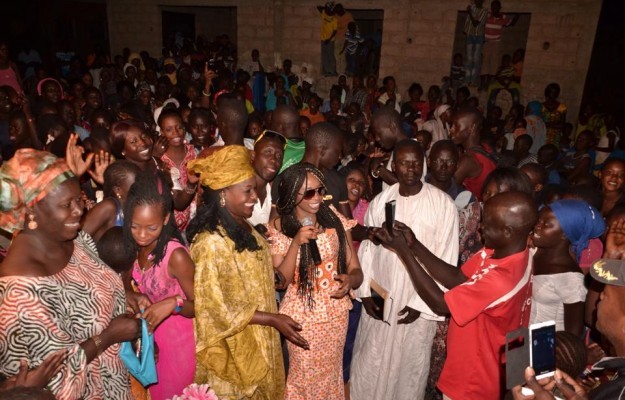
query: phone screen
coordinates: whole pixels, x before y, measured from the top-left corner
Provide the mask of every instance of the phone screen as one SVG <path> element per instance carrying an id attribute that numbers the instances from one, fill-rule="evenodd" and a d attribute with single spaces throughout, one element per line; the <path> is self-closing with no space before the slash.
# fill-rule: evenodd
<path id="1" fill-rule="evenodd" d="M 532 343 L 531 349 L 532 355 L 532 366 L 534 369 L 537 376 L 549 373 L 555 371 L 555 340 L 556 334 L 555 325 L 548 326 L 537 328 L 531 331 Z"/>

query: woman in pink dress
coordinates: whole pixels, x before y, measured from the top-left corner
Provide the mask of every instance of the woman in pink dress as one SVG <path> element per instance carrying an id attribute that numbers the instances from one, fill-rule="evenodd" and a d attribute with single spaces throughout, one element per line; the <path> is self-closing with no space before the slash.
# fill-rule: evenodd
<path id="1" fill-rule="evenodd" d="M 193 280 L 195 268 L 172 217 L 173 201 L 170 188 L 162 174 L 145 173 L 137 177 L 129 192 L 125 207 L 124 233 L 128 242 L 137 250 L 137 257 L 132 270 L 132 278 L 141 293 L 146 294 L 152 303 L 142 314 L 154 336 L 158 349 L 158 360 L 156 364 L 158 383 L 148 387 L 152 400 L 165 400 L 181 393 L 185 387 L 193 382 L 195 370 L 195 346 L 193 326 L 194 310 Z"/>

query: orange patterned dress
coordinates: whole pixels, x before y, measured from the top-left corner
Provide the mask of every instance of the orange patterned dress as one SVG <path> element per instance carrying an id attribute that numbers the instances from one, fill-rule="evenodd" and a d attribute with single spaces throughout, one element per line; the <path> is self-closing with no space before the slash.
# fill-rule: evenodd
<path id="1" fill-rule="evenodd" d="M 348 321 L 348 314 L 352 306 L 349 295 L 337 300 L 329 295 L 339 287 L 339 283 L 333 279 L 338 273 L 338 264 L 339 240 L 335 229 L 327 229 L 318 235 L 317 242 L 322 261 L 317 267 L 313 294 L 314 304 L 312 309 L 308 308 L 306 299 L 297 294 L 299 275 L 296 267 L 293 282 L 289 285 L 280 308 L 280 313 L 288 315 L 302 325 L 301 335 L 308 341 L 311 350 L 305 350 L 289 342 L 287 344 L 289 355 L 289 367 L 284 400 L 344 400 L 344 386 L 342 374 L 342 359 Z M 292 240 L 269 224 L 268 226 L 272 255 L 285 255 Z M 333 209 L 346 230 L 353 228 L 357 222 L 345 219 L 340 213 Z M 299 254 L 295 264 L 299 266 Z"/>

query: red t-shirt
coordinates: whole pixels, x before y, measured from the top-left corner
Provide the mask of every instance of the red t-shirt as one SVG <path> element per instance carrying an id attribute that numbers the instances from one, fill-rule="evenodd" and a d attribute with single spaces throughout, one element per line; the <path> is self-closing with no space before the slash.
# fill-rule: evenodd
<path id="1" fill-rule="evenodd" d="M 484 182 L 489 174 L 496 168 L 496 163 L 487 156 L 476 151 L 469 149 L 467 153 L 471 154 L 481 166 L 481 170 L 478 176 L 465 178 L 462 183 L 477 199 L 481 201 L 482 197 L 482 187 Z"/>
<path id="2" fill-rule="evenodd" d="M 468 260 L 462 267 L 462 271 L 469 279 L 464 283 L 448 291 L 444 296 L 451 314 L 447 339 L 447 357 L 438 384 L 439 389 L 453 400 L 501 400 L 505 338 L 506 334 L 523 326 L 528 326 L 529 321 L 532 289 L 532 269 L 530 253 L 528 249 L 501 259 L 490 259 L 493 251 L 483 249 Z"/>

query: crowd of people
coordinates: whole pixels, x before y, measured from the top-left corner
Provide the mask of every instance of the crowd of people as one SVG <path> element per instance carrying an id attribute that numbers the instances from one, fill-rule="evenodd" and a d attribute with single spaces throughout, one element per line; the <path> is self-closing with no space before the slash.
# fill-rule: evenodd
<path id="1" fill-rule="evenodd" d="M 360 76 L 347 57 L 348 76 L 340 75 L 326 100 L 314 92 L 314 79 L 287 60 L 276 71 L 265 70 L 255 49 L 248 63 L 235 59 L 236 52 L 224 37 L 211 44 L 172 41 L 160 59 L 127 49 L 110 64 L 97 57 L 75 57 L 63 68 L 50 68 L 33 57 L 27 62 L 12 62 L 7 41 L 0 45 L 0 399 L 173 399 L 195 385 L 208 385 L 206 399 L 401 399 L 621 398 L 624 389 L 625 357 L 625 235 L 625 145 L 613 115 L 586 103 L 577 117 L 567 116 L 557 82 L 546 86 L 544 100 L 521 105 L 517 95 L 507 111 L 491 102 L 483 110 L 476 96 L 482 40 L 478 24 L 512 25 L 516 20 L 500 14 L 501 3 L 494 1 L 490 15 L 477 0 L 469 8 L 467 50 L 474 52 L 464 78 L 459 72 L 463 57 L 456 57 L 444 88 L 433 84 L 426 92 L 417 81 L 408 88 L 405 103 L 393 77 Z M 524 376 L 534 395 L 521 394 L 521 387 L 505 388 L 506 361 L 503 352 L 508 331 L 551 320 L 557 324 L 556 377 L 538 382 L 531 367 Z M 129 342 L 140 355 L 143 329 L 154 339 L 157 382 L 146 386 L 121 354 Z M 350 35 L 357 36 L 356 26 L 347 20 L 340 50 L 327 43 L 326 56 L 349 48 Z M 318 9 L 323 18 L 347 13 L 328 3 Z"/>

